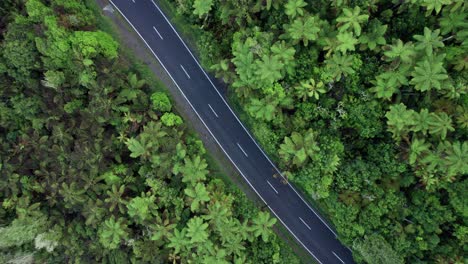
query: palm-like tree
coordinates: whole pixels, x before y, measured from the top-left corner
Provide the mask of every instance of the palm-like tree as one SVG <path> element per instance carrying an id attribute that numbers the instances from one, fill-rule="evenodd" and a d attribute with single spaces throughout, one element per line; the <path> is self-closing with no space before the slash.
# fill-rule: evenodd
<path id="1" fill-rule="evenodd" d="M 317 40 L 320 29 L 320 19 L 314 16 L 309 16 L 305 17 L 296 18 L 290 25 L 285 26 L 286 31 L 286 35 L 291 39 L 292 39 L 294 44 L 296 44 L 300 41 L 303 41 L 304 46 L 308 46 L 309 41 Z"/>
<path id="2" fill-rule="evenodd" d="M 279 153 L 283 160 L 287 162 L 292 162 L 294 165 L 299 166 L 305 163 L 308 158 L 313 158 L 314 156 L 320 149 L 316 140 L 317 136 L 315 132 L 310 129 L 306 132 L 304 136 L 297 132 L 293 132 L 290 137 L 285 137 L 284 143 L 280 145 Z"/>
<path id="3" fill-rule="evenodd" d="M 119 245 L 122 239 L 126 239 L 128 236 L 128 232 L 126 231 L 127 227 L 123 222 L 124 222 L 123 218 L 118 218 L 117 222 L 113 216 L 111 218 L 102 223 L 98 231 L 99 235 L 99 240 L 103 246 L 108 249 L 116 249 Z"/>
<path id="4" fill-rule="evenodd" d="M 414 112 L 413 110 L 407 110 L 406 105 L 401 103 L 399 104 L 390 106 L 390 110 L 386 114 L 388 129 L 393 135 L 394 139 L 399 140 L 402 136 L 406 136 L 408 133 L 410 128 L 413 123 L 412 117 Z"/>
<path id="5" fill-rule="evenodd" d="M 426 60 L 418 63 L 414 70 L 411 74 L 413 77 L 410 82 L 410 83 L 414 85 L 416 90 L 423 91 L 428 91 L 434 88 L 438 90 L 442 90 L 442 82 L 448 78 L 445 68 L 443 66 L 443 62 L 435 60 Z"/>
<path id="6" fill-rule="evenodd" d="M 197 216 L 194 216 L 196 217 L 190 219 L 187 224 L 187 232 L 186 237 L 190 238 L 190 243 L 194 244 L 197 243 L 203 243 L 207 241 L 209 236 L 208 229 L 208 224 L 204 223 L 203 219 Z"/>
<path id="7" fill-rule="evenodd" d="M 430 126 L 430 114 L 428 110 L 426 109 L 421 109 L 419 113 L 415 112 L 414 111 L 412 119 L 414 120 L 411 130 L 414 132 L 420 132 L 424 135 L 426 135 L 428 130 Z"/>
<path id="8" fill-rule="evenodd" d="M 107 197 L 104 201 L 108 203 L 109 209 L 109 211 L 113 211 L 117 208 L 121 213 L 125 213 L 126 206 L 125 208 L 125 206 L 127 202 L 126 201 L 123 197 L 123 195 L 125 191 L 125 185 L 121 185 L 118 188 L 116 184 L 112 185 L 111 190 L 106 191 Z"/>
<path id="9" fill-rule="evenodd" d="M 294 56 L 296 51 L 293 47 L 288 46 L 284 40 L 280 41 L 278 41 L 273 44 L 270 49 L 270 50 L 274 57 L 279 58 L 280 62 L 284 65 L 283 69 L 284 69 L 290 74 L 292 74 L 294 70 L 295 62 Z"/>
<path id="10" fill-rule="evenodd" d="M 424 139 L 419 140 L 418 138 L 414 138 L 411 143 L 409 153 L 409 164 L 411 164 L 411 165 L 415 164 L 418 159 L 425 153 L 427 153 L 428 150 L 429 152 L 430 144 L 426 143 Z"/>
<path id="11" fill-rule="evenodd" d="M 384 37 L 385 34 L 387 29 L 387 25 L 382 25 L 382 23 L 377 19 L 373 19 L 370 23 L 368 27 L 369 31 L 360 36 L 359 41 L 362 44 L 370 50 L 374 51 L 375 50 L 379 50 L 379 48 L 378 47 L 386 44 L 386 41 Z"/>
<path id="12" fill-rule="evenodd" d="M 63 197 L 64 203 L 67 208 L 72 209 L 77 206 L 82 205 L 86 202 L 87 198 L 85 194 L 87 190 L 83 189 L 78 186 L 77 186 L 76 182 L 72 182 L 69 184 L 63 183 L 61 184 L 61 188 L 59 190 L 59 194 Z"/>
<path id="13" fill-rule="evenodd" d="M 334 80 L 338 80 L 339 81 L 342 77 L 343 76 L 347 76 L 355 73 L 355 70 L 352 68 L 354 57 L 350 55 L 342 55 L 339 53 L 335 53 L 333 56 L 325 61 L 326 65 L 326 69 L 329 71 L 332 76 Z"/>
<path id="14" fill-rule="evenodd" d="M 406 76 L 407 75 L 408 67 L 404 67 L 400 66 L 397 70 L 389 70 L 382 73 L 377 76 L 375 81 L 371 82 L 375 85 L 371 90 L 377 94 L 375 95 L 379 98 L 390 99 L 394 94 L 398 92 L 400 87 L 408 84 L 408 80 Z"/>
<path id="15" fill-rule="evenodd" d="M 206 189 L 205 185 L 202 183 L 198 183 L 194 186 L 190 186 L 184 190 L 184 192 L 187 196 L 191 198 L 191 211 L 194 212 L 198 211 L 200 206 L 201 205 L 210 200 L 210 197 L 208 192 Z"/>
<path id="16" fill-rule="evenodd" d="M 273 120 L 276 116 L 278 112 L 278 107 L 277 109 L 278 103 L 276 102 L 270 102 L 264 99 L 265 100 L 261 100 L 254 98 L 252 98 L 247 106 L 247 110 L 251 116 L 252 116 L 257 119 L 269 121 Z"/>
<path id="17" fill-rule="evenodd" d="M 447 142 L 446 155 L 444 162 L 448 169 L 448 175 L 452 176 L 466 174 L 468 173 L 468 142 L 462 142 L 456 141 L 452 143 Z"/>
<path id="18" fill-rule="evenodd" d="M 183 176 L 182 180 L 184 183 L 188 183 L 191 185 L 195 185 L 195 183 L 205 180 L 207 175 L 209 172 L 207 169 L 208 165 L 204 159 L 197 155 L 195 157 L 191 159 L 187 157 L 184 160 L 184 164 L 182 168 L 180 170 Z"/>
<path id="19" fill-rule="evenodd" d="M 215 203 L 208 205 L 208 211 L 207 215 L 203 216 L 204 219 L 209 221 L 213 226 L 218 227 L 222 226 L 227 221 L 231 214 L 231 211 L 228 210 L 228 207 L 222 205 L 220 202 L 216 201 Z"/>
<path id="20" fill-rule="evenodd" d="M 388 46 L 384 52 L 385 57 L 387 61 L 395 61 L 399 64 L 401 60 L 401 62 L 408 63 L 410 64 L 413 60 L 416 53 L 414 46 L 411 42 L 403 43 L 403 41 L 399 39 L 392 45 Z"/>
<path id="21" fill-rule="evenodd" d="M 177 254 L 182 251 L 184 251 L 185 247 L 190 243 L 187 239 L 187 230 L 188 229 L 184 228 L 182 230 L 174 229 L 174 232 L 168 237 L 169 241 L 170 242 L 166 245 L 170 248 L 174 248 L 174 253 Z"/>
<path id="22" fill-rule="evenodd" d="M 444 5 L 448 5 L 452 4 L 453 0 L 425 0 L 420 3 L 420 5 L 426 7 L 426 16 L 429 16 L 435 10 L 438 15 Z"/>
<path id="23" fill-rule="evenodd" d="M 306 101 L 307 99 L 312 97 L 318 100 L 320 95 L 326 92 L 324 85 L 322 81 L 320 81 L 316 83 L 314 79 L 310 79 L 305 81 L 300 82 L 300 85 L 296 86 L 295 89 L 295 95 L 303 101 Z"/>
<path id="24" fill-rule="evenodd" d="M 341 32 L 337 35 L 338 45 L 336 46 L 336 50 L 340 51 L 344 54 L 348 53 L 346 52 L 349 51 L 353 51 L 355 50 L 355 46 L 358 42 L 358 41 L 353 35 L 351 32 Z"/>
<path id="25" fill-rule="evenodd" d="M 213 5 L 213 0 L 195 0 L 193 3 L 193 8 L 194 8 L 193 12 L 194 14 L 199 16 L 199 18 L 200 18 L 209 13 Z"/>
<path id="26" fill-rule="evenodd" d="M 429 125 L 429 133 L 432 135 L 438 135 L 443 141 L 446 137 L 449 131 L 453 131 L 455 130 L 453 126 L 452 125 L 452 121 L 450 116 L 448 116 L 445 112 L 441 112 L 439 113 L 431 113 L 428 121 Z"/>
<path id="27" fill-rule="evenodd" d="M 253 219 L 252 232 L 253 230 L 255 236 L 257 237 L 261 236 L 264 242 L 268 242 L 270 236 L 272 231 L 271 232 L 271 227 L 276 223 L 276 219 L 275 218 L 271 218 L 269 213 L 267 212 L 259 212 L 259 214 Z"/>
<path id="28" fill-rule="evenodd" d="M 170 238 L 172 233 L 171 233 L 174 229 L 176 226 L 176 224 L 171 222 L 169 218 L 165 218 L 161 223 L 157 223 L 154 225 L 150 225 L 151 231 L 151 240 L 159 240 L 163 238 Z"/>
<path id="29" fill-rule="evenodd" d="M 350 29 L 354 30 L 356 36 L 360 36 L 361 32 L 361 24 L 367 21 L 369 17 L 369 15 L 361 14 L 361 10 L 359 6 L 355 6 L 354 9 L 350 9 L 346 8 L 343 9 L 343 13 L 335 20 L 340 23 L 338 23 L 339 31 L 341 32 L 346 31 Z"/>
<path id="30" fill-rule="evenodd" d="M 258 87 L 266 87 L 270 86 L 275 82 L 283 78 L 283 73 L 282 73 L 284 66 L 281 62 L 279 57 L 273 56 L 263 55 L 261 60 L 257 60 L 256 63 L 257 68 L 256 75 L 258 81 L 259 79 Z"/>
<path id="31" fill-rule="evenodd" d="M 250 86 L 254 84 L 254 78 L 257 68 L 254 62 L 254 55 L 251 51 L 249 45 L 242 43 L 235 43 L 233 50 L 233 57 L 231 61 L 235 66 L 235 70 L 239 78 L 232 85 L 237 88 L 246 86 Z"/>
<path id="32" fill-rule="evenodd" d="M 428 28 L 426 26 L 424 29 L 424 35 L 415 35 L 414 37 L 417 41 L 415 49 L 418 50 L 424 50 L 427 56 L 432 56 L 435 49 L 444 47 L 444 43 L 440 40 L 442 39 L 440 35 L 439 37 L 440 31 L 440 29 L 439 29 L 432 31 Z"/>
<path id="33" fill-rule="evenodd" d="M 307 2 L 306 4 L 303 0 L 288 0 L 288 1 L 285 5 L 285 12 L 289 17 L 294 18 L 298 15 L 304 15 L 304 7 L 307 6 Z"/>

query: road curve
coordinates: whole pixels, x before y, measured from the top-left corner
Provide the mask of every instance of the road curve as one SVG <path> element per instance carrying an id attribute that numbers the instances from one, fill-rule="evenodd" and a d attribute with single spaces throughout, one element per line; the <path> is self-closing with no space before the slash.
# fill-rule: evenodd
<path id="1" fill-rule="evenodd" d="M 280 171 L 266 155 L 231 109 L 210 78 L 159 7 L 153 0 L 109 0 L 114 7 L 125 19 L 141 38 L 168 74 L 196 114 L 229 159 L 249 185 L 297 241 L 318 263 L 353 263 L 351 251 L 340 243 L 337 239 L 335 231 L 323 219 L 302 197 L 291 184 L 282 183 L 281 177 L 274 178 L 273 174 L 281 175 Z"/>

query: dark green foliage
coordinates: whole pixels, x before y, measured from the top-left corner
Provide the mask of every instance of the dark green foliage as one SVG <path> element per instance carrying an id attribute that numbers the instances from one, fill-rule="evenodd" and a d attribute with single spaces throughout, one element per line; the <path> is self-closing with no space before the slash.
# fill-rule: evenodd
<path id="1" fill-rule="evenodd" d="M 110 35 L 96 28 L 94 12 L 81 1 L 69 0 L 28 0 L 24 1 L 0 1 L 0 263 L 234 263 L 244 263 L 253 259 L 260 259 L 265 263 L 279 263 L 286 258 L 298 263 L 297 259 L 271 230 L 275 220 L 268 213 L 259 211 L 234 187 L 227 189 L 224 182 L 214 178 L 206 161 L 206 152 L 201 141 L 188 132 L 181 117 L 174 113 L 169 95 L 162 91 L 154 92 L 155 84 L 143 79 L 138 67 L 129 63 L 128 58 L 120 57 L 119 44 Z M 207 7 L 200 6 L 200 15 L 206 12 Z"/>
<path id="2" fill-rule="evenodd" d="M 357 260 L 372 263 L 462 263 L 466 253 L 467 215 L 461 208 L 468 167 L 467 118 L 468 103 L 466 43 L 466 1 L 311 1 L 293 0 L 271 1 L 205 1 L 210 4 L 201 18 L 188 0 L 174 3 L 179 13 L 212 40 L 207 47 L 205 38 L 198 39 L 200 54 L 217 54 L 213 57 L 201 56 L 202 61 L 230 84 L 231 99 L 246 113 L 243 117 L 267 152 L 280 166 L 292 181 L 321 205 L 335 225 L 342 240 L 355 250 Z"/>

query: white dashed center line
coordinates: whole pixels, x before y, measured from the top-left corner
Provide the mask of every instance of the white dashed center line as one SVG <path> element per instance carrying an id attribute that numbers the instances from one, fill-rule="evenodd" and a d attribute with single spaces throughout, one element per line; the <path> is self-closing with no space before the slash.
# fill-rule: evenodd
<path id="1" fill-rule="evenodd" d="M 210 104 L 208 104 L 209 107 L 213 113 L 218 119 L 219 116 L 218 115 L 214 110 Z"/>
<path id="2" fill-rule="evenodd" d="M 191 78 L 190 76 L 182 65 L 180 65 L 181 68 L 184 72 L 188 78 L 188 79 L 192 79 Z"/>
<path id="3" fill-rule="evenodd" d="M 336 254 L 336 253 L 332 251 L 333 255 L 340 261 L 344 264 L 346 263 Z"/>
<path id="4" fill-rule="evenodd" d="M 267 181 L 267 182 L 272 189 L 273 189 L 276 194 L 278 194 L 278 192 L 268 180 Z"/>
<path id="5" fill-rule="evenodd" d="M 299 218 L 304 225 L 310 230 L 311 230 L 311 228 L 300 216 Z"/>
<path id="6" fill-rule="evenodd" d="M 162 41 L 163 39 L 163 38 L 159 31 L 157 30 L 155 26 L 153 26 L 153 28 L 158 35 L 161 39 Z"/>
<path id="7" fill-rule="evenodd" d="M 248 155 L 244 150 L 238 142 L 237 145 L 246 157 L 248 157 Z"/>

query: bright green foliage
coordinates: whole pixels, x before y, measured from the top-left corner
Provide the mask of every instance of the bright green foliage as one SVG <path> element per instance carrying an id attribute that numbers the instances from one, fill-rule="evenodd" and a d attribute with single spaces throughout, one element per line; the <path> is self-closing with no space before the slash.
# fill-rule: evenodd
<path id="1" fill-rule="evenodd" d="M 409 159 L 408 160 L 411 165 L 414 165 L 416 161 L 426 153 L 430 150 L 429 149 L 430 145 L 426 143 L 425 142 L 424 140 L 420 140 L 416 138 L 412 140 L 410 147 L 409 155 Z"/>
<path id="2" fill-rule="evenodd" d="M 398 90 L 402 85 L 407 85 L 408 83 L 405 73 L 403 69 L 400 69 L 395 71 L 387 71 L 377 76 L 375 81 L 373 81 L 375 86 L 371 89 L 376 95 L 377 99 L 378 98 L 390 99 Z"/>
<path id="3" fill-rule="evenodd" d="M 44 218 L 28 218 L 24 219 L 16 219 L 12 221 L 10 225 L 4 227 L 0 227 L 0 249 L 3 250 L 13 246 L 20 246 L 24 245 L 33 241 L 36 236 L 45 231 L 46 223 Z"/>
<path id="4" fill-rule="evenodd" d="M 390 263 L 399 264 L 403 264 L 404 262 L 400 256 L 392 249 L 391 245 L 388 244 L 382 236 L 377 234 L 372 234 L 374 235 L 366 236 L 363 240 L 359 241 L 355 241 L 353 244 L 353 248 L 360 253 L 365 261 L 369 263 L 384 264 Z"/>
<path id="5" fill-rule="evenodd" d="M 338 43 L 339 43 L 337 47 L 336 48 L 337 51 L 341 51 L 344 54 L 348 53 L 346 52 L 349 51 L 353 51 L 355 50 L 355 46 L 358 42 L 359 41 L 355 38 L 354 37 L 352 33 L 348 32 L 340 32 L 337 36 Z"/>
<path id="6" fill-rule="evenodd" d="M 181 125 L 183 122 L 182 118 L 174 113 L 168 112 L 169 113 L 164 113 L 161 118 L 161 121 L 164 125 L 169 127 Z"/>
<path id="7" fill-rule="evenodd" d="M 188 183 L 190 183 L 190 185 L 196 185 L 194 184 L 200 181 L 204 181 L 209 171 L 207 169 L 208 165 L 207 165 L 206 161 L 199 156 L 195 156 L 193 159 L 187 158 L 184 159 L 184 164 L 182 168 L 180 170 L 183 176 L 182 181 Z"/>
<path id="8" fill-rule="evenodd" d="M 352 74 L 355 72 L 352 66 L 353 64 L 353 57 L 348 55 L 342 55 L 339 53 L 335 53 L 331 58 L 326 60 L 326 66 L 327 70 L 331 72 L 332 76 L 333 79 L 340 80 L 343 76 L 347 76 Z"/>
<path id="9" fill-rule="evenodd" d="M 458 263 L 464 259 L 466 242 L 467 132 L 466 48 L 468 35 L 465 2 L 461 0 L 387 1 L 301 0 L 261 1 L 211 1 L 177 0 L 169 4 L 181 26 L 189 29 L 203 63 L 227 83 L 231 102 L 246 111 L 242 117 L 269 156 L 310 199 L 316 199 L 343 242 L 352 249 L 356 262 L 385 263 Z M 49 226 L 22 242 L 0 249 L 0 263 L 25 259 L 32 263 L 92 262 L 105 263 L 298 263 L 297 259 L 281 241 L 259 223 L 256 209 L 246 203 L 246 198 L 208 172 L 199 175 L 196 168 L 206 159 L 202 143 L 182 125 L 168 127 L 161 121 L 163 114 L 171 112 L 170 99 L 160 94 L 151 98 L 155 86 L 140 64 L 134 65 L 111 39 L 101 33 L 99 12 L 90 9 L 87 1 L 52 0 L 0 1 L 0 168 L 4 177 L 0 179 L 0 227 L 11 228 L 13 219 L 37 219 L 40 211 L 47 215 Z M 108 220 L 112 218 L 127 235 L 100 237 Z M 188 234 L 189 224 L 193 234 L 198 233 L 204 242 L 193 242 Z M 305 144 L 308 131 L 315 131 L 312 144 Z M 292 140 L 294 133 L 301 135 L 301 140 Z M 321 146 L 307 155 L 310 147 Z"/>
<path id="10" fill-rule="evenodd" d="M 292 40 L 295 45 L 300 41 L 304 42 L 304 46 L 308 46 L 309 41 L 313 41 L 317 39 L 320 31 L 319 23 L 319 19 L 314 16 L 310 16 L 306 18 L 303 17 L 297 18 L 289 25 L 285 26 L 287 36 Z"/>
<path id="11" fill-rule="evenodd" d="M 451 143 L 447 143 L 446 155 L 445 160 L 445 164 L 448 169 L 448 174 L 453 176 L 463 174 L 468 174 L 468 142 L 466 141 L 462 143 L 457 141 L 452 144 Z"/>
<path id="12" fill-rule="evenodd" d="M 144 221 L 151 217 L 151 212 L 155 210 L 157 207 L 155 203 L 155 196 L 151 196 L 147 197 L 143 196 L 141 197 L 136 197 L 130 200 L 128 204 L 127 205 L 128 213 L 131 217 L 143 222 Z"/>
<path id="13" fill-rule="evenodd" d="M 134 138 L 131 138 L 126 141 L 126 144 L 128 148 L 131 152 L 130 156 L 134 158 L 136 158 L 146 154 L 147 152 L 145 148 L 138 140 Z"/>
<path id="14" fill-rule="evenodd" d="M 59 71 L 46 71 L 44 75 L 44 80 L 41 81 L 41 84 L 45 86 L 50 88 L 57 89 L 61 87 L 61 86 L 65 81 L 65 76 L 63 72 Z"/>
<path id="15" fill-rule="evenodd" d="M 190 186 L 184 190 L 184 192 L 187 196 L 191 198 L 191 203 L 190 207 L 191 211 L 195 212 L 199 210 L 200 206 L 201 205 L 210 200 L 209 194 L 204 184 L 202 183 L 197 183 L 196 185 L 192 186 Z"/>
<path id="16" fill-rule="evenodd" d="M 416 53 L 413 44 L 410 42 L 404 43 L 399 38 L 394 44 L 389 46 L 389 50 L 385 51 L 384 54 L 386 56 L 387 60 L 393 61 L 397 60 L 406 63 L 410 63 L 413 59 Z"/>
<path id="17" fill-rule="evenodd" d="M 389 3 L 380 1 L 303 1 L 297 0 L 241 2 L 243 1 L 217 1 L 208 19 L 202 21 L 190 10 L 181 12 L 183 16 L 188 16 L 201 35 L 210 35 L 210 45 L 200 45 L 201 53 L 213 54 L 205 63 L 217 65 L 217 74 L 227 82 L 232 101 L 247 113 L 242 116 L 272 161 L 278 162 L 280 169 L 287 172 L 288 180 L 299 186 L 309 198 L 318 200 L 339 233 L 340 240 L 352 248 L 356 262 L 385 263 L 407 263 L 460 262 L 464 255 L 463 247 L 465 220 L 459 209 L 461 197 L 456 190 L 464 178 L 464 145 L 467 125 L 466 56 L 467 33 L 466 4 L 461 0 L 418 0 Z M 224 252 L 213 246 L 209 254 L 202 254 L 201 260 L 213 261 Z M 210 219 L 209 226 L 228 226 L 221 230 L 235 229 L 233 224 L 215 222 Z M 189 0 L 181 0 L 174 4 L 178 9 L 194 3 Z M 273 263 L 274 259 L 248 258 L 254 263 Z M 313 143 L 307 143 L 307 131 L 314 131 Z"/>
<path id="18" fill-rule="evenodd" d="M 285 42 L 286 41 L 278 41 L 272 45 L 270 49 L 273 55 L 274 56 L 278 58 L 281 62 L 286 70 L 287 73 L 291 73 L 294 72 L 295 60 L 294 61 L 295 49 L 292 47 L 288 46 Z"/>
<path id="19" fill-rule="evenodd" d="M 389 127 L 389 131 L 392 132 L 394 138 L 399 140 L 402 136 L 406 136 L 409 131 L 410 127 L 414 122 L 413 120 L 414 112 L 413 110 L 408 110 L 404 104 L 399 104 L 397 105 L 392 105 L 389 112 L 385 115 L 388 120 L 387 123 Z"/>
<path id="20" fill-rule="evenodd" d="M 114 249 L 118 248 L 123 241 L 128 238 L 128 232 L 126 231 L 127 227 L 123 222 L 122 218 L 117 219 L 117 222 L 114 217 L 112 217 L 105 221 L 100 225 L 99 232 L 99 241 L 102 245 L 104 247 L 108 249 Z"/>
<path id="21" fill-rule="evenodd" d="M 271 230 L 270 229 L 276 222 L 276 218 L 271 218 L 269 213 L 267 212 L 259 212 L 257 216 L 257 217 L 254 218 L 253 223 L 252 229 L 256 237 L 261 237 L 264 242 L 268 241 L 271 234 Z"/>
<path id="22" fill-rule="evenodd" d="M 415 132 L 420 132 L 424 135 L 426 135 L 428 130 L 429 130 L 430 125 L 431 115 L 427 109 L 421 109 L 419 113 L 415 112 L 413 112 L 413 117 L 412 115 L 413 122 L 413 126 L 412 124 L 411 130 Z"/>
<path id="23" fill-rule="evenodd" d="M 420 4 L 426 8 L 426 16 L 429 16 L 434 10 L 438 15 L 444 5 L 448 5 L 452 4 L 453 1 L 451 0 L 425 0 L 420 2 Z"/>
<path id="24" fill-rule="evenodd" d="M 284 143 L 280 145 L 279 153 L 284 161 L 289 163 L 290 161 L 294 165 L 299 166 L 305 163 L 309 158 L 313 159 L 314 157 L 320 149 L 318 145 L 316 139 L 317 135 L 314 131 L 310 130 L 303 135 L 296 132 L 293 132 L 290 137 L 284 137 Z"/>
<path id="25" fill-rule="evenodd" d="M 187 224 L 187 232 L 186 237 L 188 237 L 191 244 L 198 243 L 203 243 L 207 241 L 208 239 L 209 234 L 207 228 L 208 230 L 208 224 L 204 222 L 202 218 L 198 217 L 193 217 L 195 218 L 190 219 L 188 223 Z"/>
<path id="26" fill-rule="evenodd" d="M 296 96 L 300 98 L 304 101 L 308 99 L 309 98 L 314 98 L 318 100 L 320 95 L 326 92 L 324 85 L 322 81 L 320 81 L 316 83 L 314 79 L 308 79 L 310 80 L 300 82 L 300 85 L 299 85 L 295 87 L 296 91 L 295 92 Z"/>
<path id="27" fill-rule="evenodd" d="M 455 130 L 452 125 L 452 121 L 450 117 L 446 113 L 442 112 L 440 113 L 431 113 L 431 114 L 428 119 L 429 131 L 430 134 L 439 136 L 442 140 L 446 138 L 447 134 L 449 131 L 453 131 Z"/>
<path id="28" fill-rule="evenodd" d="M 274 119 L 276 117 L 277 111 L 276 105 L 271 104 L 265 101 L 253 98 L 250 102 L 247 109 L 250 114 L 254 117 L 258 119 L 270 121 Z"/>
<path id="29" fill-rule="evenodd" d="M 415 67 L 412 73 L 413 78 L 411 79 L 410 83 L 414 85 L 416 90 L 424 91 L 428 91 L 432 89 L 442 90 L 442 82 L 448 78 L 442 62 L 433 60 L 425 60 L 418 63 Z"/>
<path id="30" fill-rule="evenodd" d="M 283 68 L 283 64 L 280 61 L 279 57 L 275 56 L 270 56 L 264 55 L 261 60 L 256 61 L 257 70 L 256 73 L 258 80 L 260 81 L 259 86 L 262 87 L 270 86 L 275 82 L 283 77 L 281 70 Z"/>
<path id="31" fill-rule="evenodd" d="M 199 16 L 200 18 L 206 14 L 208 14 L 210 11 L 213 5 L 213 0 L 194 0 L 193 5 L 194 10 L 193 11 L 194 14 Z"/>
<path id="32" fill-rule="evenodd" d="M 170 100 L 166 93 L 162 92 L 156 92 L 152 94 L 150 100 L 151 98 L 152 105 L 154 110 L 163 112 L 167 112 L 171 111 L 172 107 L 171 101 Z"/>
<path id="33" fill-rule="evenodd" d="M 304 15 L 304 11 L 303 7 L 307 6 L 307 2 L 306 4 L 303 0 L 288 0 L 288 1 L 285 5 L 285 12 L 289 17 L 293 18 L 300 14 L 300 16 Z"/>
<path id="34" fill-rule="evenodd" d="M 417 50 L 424 50 L 427 56 L 432 56 L 434 51 L 440 48 L 444 47 L 444 43 L 441 41 L 441 37 L 439 36 L 440 32 L 440 30 L 438 29 L 433 31 L 425 26 L 424 31 L 424 35 L 415 35 L 414 37 L 417 41 L 415 48 Z"/>
<path id="35" fill-rule="evenodd" d="M 93 32 L 85 31 L 77 31 L 71 36 L 70 40 L 72 47 L 86 58 L 95 58 L 99 54 L 101 54 L 107 58 L 112 59 L 116 58 L 118 55 L 117 48 L 118 50 L 118 43 L 108 34 L 104 32 L 100 31 Z"/>
<path id="36" fill-rule="evenodd" d="M 369 15 L 361 14 L 361 10 L 359 6 L 355 6 L 354 9 L 350 9 L 346 8 L 343 9 L 343 13 L 335 20 L 340 23 L 339 24 L 339 31 L 341 32 L 349 30 L 353 30 L 355 32 L 356 36 L 360 36 L 361 34 L 361 24 L 367 21 L 369 17 Z"/>
<path id="37" fill-rule="evenodd" d="M 28 0 L 25 5 L 26 9 L 27 12 L 31 21 L 36 22 L 40 22 L 45 16 L 50 15 L 52 14 L 52 10 L 44 5 L 40 0 Z"/>
<path id="38" fill-rule="evenodd" d="M 25 1 L 0 1 L 0 202 L 0 263 L 131 263 L 206 263 L 233 263 L 249 259 L 256 263 L 268 263 L 274 259 L 299 261 L 272 232 L 268 243 L 256 238 L 250 228 L 258 211 L 234 186 L 226 186 L 208 166 L 206 152 L 201 141 L 183 125 L 182 118 L 172 112 L 171 101 L 166 91 L 152 91 L 161 84 L 155 83 L 144 65 L 125 56 L 112 35 L 101 30 L 111 30 L 89 1 L 49 0 L 29 0 Z M 292 98 L 279 83 L 285 76 L 295 70 L 295 49 L 284 40 L 273 39 L 271 34 L 254 30 L 239 36 L 239 58 L 253 52 L 251 64 L 246 66 L 243 86 L 239 90 L 251 95 L 259 92 L 280 109 L 275 110 L 280 118 L 283 109 L 290 109 Z M 192 17 L 207 25 L 219 15 L 212 7 L 223 5 L 214 1 L 195 1 L 206 20 Z M 284 5 L 266 1 L 256 5 L 246 4 L 241 6 L 249 13 L 251 9 L 276 10 Z M 256 15 L 232 13 L 226 15 L 241 26 Z M 222 70 L 231 69 L 240 64 L 233 58 L 226 58 Z M 205 42 L 214 47 L 218 44 L 213 37 L 206 37 Z M 193 15 L 192 0 L 185 9 Z M 226 75 L 231 80 L 240 76 L 233 72 Z M 270 77 L 257 71 L 270 74 L 270 69 L 277 69 Z M 212 57 L 213 62 L 219 57 L 213 49 Z M 232 7 L 237 8 L 240 4 L 232 2 Z"/>
<path id="39" fill-rule="evenodd" d="M 174 248 L 174 252 L 177 254 L 184 249 L 184 247 L 188 245 L 189 243 L 188 239 L 186 238 L 187 234 L 186 233 L 186 229 L 182 229 L 180 232 L 178 229 L 175 229 L 173 234 L 169 237 L 169 240 L 168 247 L 173 248 Z"/>
<path id="40" fill-rule="evenodd" d="M 229 216 L 230 212 L 227 207 L 223 206 L 221 203 L 216 201 L 215 203 L 208 205 L 208 210 L 209 210 L 208 214 L 203 218 L 211 222 L 209 223 L 213 223 L 216 227 L 221 228 L 227 223 L 227 217 Z"/>

